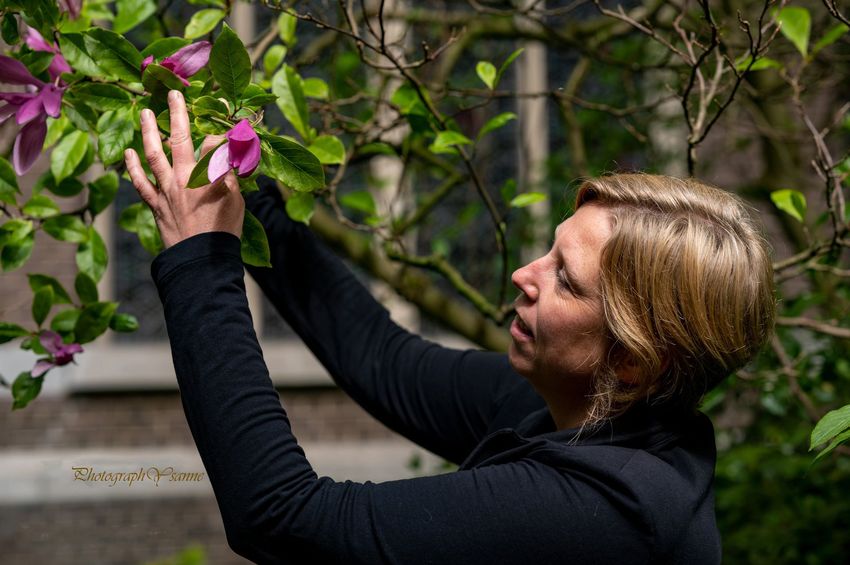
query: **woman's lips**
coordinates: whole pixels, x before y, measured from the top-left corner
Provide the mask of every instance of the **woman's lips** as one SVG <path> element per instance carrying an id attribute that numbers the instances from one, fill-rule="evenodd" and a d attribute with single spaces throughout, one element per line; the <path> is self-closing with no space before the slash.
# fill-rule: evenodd
<path id="1" fill-rule="evenodd" d="M 510 330 L 511 335 L 518 341 L 529 341 L 533 340 L 533 334 L 518 314 L 514 319 L 511 325 Z"/>

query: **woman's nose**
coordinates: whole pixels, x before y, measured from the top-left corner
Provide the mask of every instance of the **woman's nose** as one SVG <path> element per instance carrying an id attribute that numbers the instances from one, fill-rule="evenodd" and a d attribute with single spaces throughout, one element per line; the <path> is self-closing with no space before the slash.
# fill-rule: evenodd
<path id="1" fill-rule="evenodd" d="M 534 281 L 535 277 L 534 276 L 535 269 L 534 268 L 536 261 L 524 266 L 513 272 L 511 279 L 513 284 L 532 301 L 536 301 L 538 296 L 538 289 Z"/>

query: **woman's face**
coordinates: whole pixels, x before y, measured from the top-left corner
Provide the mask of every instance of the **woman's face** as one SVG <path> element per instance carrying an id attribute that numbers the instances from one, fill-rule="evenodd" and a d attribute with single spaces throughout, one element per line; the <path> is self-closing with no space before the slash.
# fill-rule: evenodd
<path id="1" fill-rule="evenodd" d="M 510 362 L 516 371 L 527 378 L 539 391 L 587 386 L 596 367 L 605 353 L 605 341 L 603 337 L 603 310 L 600 291 L 600 251 L 611 234 L 611 215 L 605 208 L 591 203 L 582 206 L 556 229 L 554 243 L 549 253 L 514 272 L 512 282 L 522 293 L 515 302 L 517 315 L 510 328 L 512 339 L 509 351 Z"/>

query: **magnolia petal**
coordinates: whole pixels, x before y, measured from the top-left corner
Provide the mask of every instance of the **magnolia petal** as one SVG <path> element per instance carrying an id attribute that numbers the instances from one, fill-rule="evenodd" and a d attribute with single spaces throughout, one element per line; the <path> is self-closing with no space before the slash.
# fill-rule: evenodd
<path id="1" fill-rule="evenodd" d="M 8 104 L 0 108 L 0 125 L 8 118 L 16 113 L 19 107 L 13 104 L 12 104 Z"/>
<path id="2" fill-rule="evenodd" d="M 74 354 L 82 352 L 82 348 L 79 344 L 73 343 L 66 346 L 62 346 L 54 356 L 54 363 L 59 366 L 65 365 L 73 361 L 74 361 Z"/>
<path id="3" fill-rule="evenodd" d="M 58 0 L 59 8 L 67 12 L 72 20 L 74 20 L 78 18 L 81 12 L 82 4 L 82 0 Z"/>
<path id="4" fill-rule="evenodd" d="M 37 95 L 34 93 L 0 92 L 0 100 L 6 101 L 15 106 L 20 106 Z"/>
<path id="5" fill-rule="evenodd" d="M 202 41 L 191 44 L 180 49 L 173 54 L 163 59 L 162 65 L 171 70 L 180 77 L 185 79 L 195 74 L 208 64 L 210 54 L 212 45 L 207 41 Z"/>
<path id="6" fill-rule="evenodd" d="M 40 333 L 39 340 L 47 351 L 52 355 L 58 352 L 61 348 L 63 344 L 62 337 L 57 332 L 50 330 L 45 330 Z"/>
<path id="7" fill-rule="evenodd" d="M 21 176 L 27 172 L 32 166 L 41 153 L 47 132 L 46 119 L 42 114 L 42 116 L 26 124 L 20 131 L 16 137 L 13 149 L 13 166 L 17 175 Z"/>
<path id="8" fill-rule="evenodd" d="M 42 101 L 43 108 L 46 114 L 54 118 L 59 118 L 61 111 L 61 103 L 63 94 L 63 90 L 52 84 L 46 84 L 39 95 Z"/>
<path id="9" fill-rule="evenodd" d="M 32 75 L 23 63 L 8 56 L 0 55 L 0 82 L 9 84 L 28 85 L 40 86 L 44 83 Z"/>
<path id="10" fill-rule="evenodd" d="M 25 36 L 24 38 L 26 45 L 35 51 L 56 52 L 55 48 L 49 44 L 37 30 L 26 25 Z"/>
<path id="11" fill-rule="evenodd" d="M 16 121 L 19 125 L 23 125 L 44 114 L 43 99 L 40 93 L 38 96 L 34 97 L 23 104 L 19 109 L 16 116 Z"/>
<path id="12" fill-rule="evenodd" d="M 215 182 L 228 172 L 231 168 L 229 153 L 229 143 L 226 142 L 216 149 L 211 158 L 208 167 L 208 178 L 211 184 Z"/>
<path id="13" fill-rule="evenodd" d="M 141 72 L 144 73 L 145 68 L 150 64 L 154 62 L 154 57 L 153 55 L 149 55 L 142 60 L 141 65 Z"/>
<path id="14" fill-rule="evenodd" d="M 41 376 L 45 373 L 50 369 L 56 365 L 48 360 L 39 360 L 32 369 L 30 373 L 33 378 Z"/>
<path id="15" fill-rule="evenodd" d="M 261 158 L 260 142 L 259 138 L 250 123 L 247 119 L 243 119 L 226 134 L 230 145 L 230 162 L 233 167 L 238 169 L 238 176 L 249 176 L 257 167 Z"/>
<path id="16" fill-rule="evenodd" d="M 71 73 L 73 72 L 70 66 L 61 54 L 56 54 L 48 67 L 48 72 L 51 79 L 55 81 L 62 73 Z"/>

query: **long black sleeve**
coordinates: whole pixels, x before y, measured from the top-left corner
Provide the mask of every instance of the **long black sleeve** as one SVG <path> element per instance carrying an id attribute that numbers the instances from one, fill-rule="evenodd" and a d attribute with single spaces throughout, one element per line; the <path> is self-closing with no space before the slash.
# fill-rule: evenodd
<path id="1" fill-rule="evenodd" d="M 320 242 L 308 228 L 289 219 L 279 192 L 271 181 L 265 180 L 260 191 L 246 195 L 246 206 L 263 224 L 269 238 L 272 268 L 246 267 L 271 302 L 322 363 L 339 386 L 384 424 L 433 452 L 459 463 L 486 434 L 504 395 L 523 381 L 510 366 L 506 355 L 491 352 L 451 350 L 428 341 L 403 329 L 391 320 L 388 313 L 341 261 Z"/>

